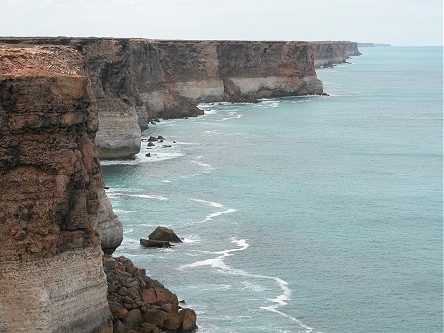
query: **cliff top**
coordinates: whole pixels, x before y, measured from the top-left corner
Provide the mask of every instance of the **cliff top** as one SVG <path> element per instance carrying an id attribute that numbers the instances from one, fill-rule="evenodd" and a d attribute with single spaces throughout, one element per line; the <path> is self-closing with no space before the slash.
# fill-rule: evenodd
<path id="1" fill-rule="evenodd" d="M 304 45 L 311 42 L 310 41 L 268 40 L 203 40 L 169 39 L 160 39 L 138 38 L 103 37 L 67 37 L 63 36 L 55 37 L 6 37 L 2 36 L 0 39 L 1 43 L 13 44 L 18 43 L 42 44 L 68 45 L 72 42 L 91 42 L 103 40 L 112 40 L 126 42 L 124 41 L 151 43 L 178 43 L 182 44 L 193 43 L 226 43 L 230 44 L 245 43 L 287 43 Z"/>
<path id="2" fill-rule="evenodd" d="M 74 49 L 66 46 L 44 45 L 33 45 L 19 44 L 15 45 L 9 44 L 0 44 L 0 75 L 29 76 L 54 76 L 65 75 L 76 76 L 83 75 L 82 66 L 82 56 Z"/>

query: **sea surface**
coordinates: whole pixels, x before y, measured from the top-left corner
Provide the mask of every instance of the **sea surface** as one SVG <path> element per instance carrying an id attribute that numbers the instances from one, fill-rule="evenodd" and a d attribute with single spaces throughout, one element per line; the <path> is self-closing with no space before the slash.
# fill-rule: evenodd
<path id="1" fill-rule="evenodd" d="M 329 96 L 310 96 L 263 100 L 254 104 L 202 104 L 205 115 L 196 118 L 163 121 L 150 127 L 143 136 L 164 136 L 166 141 L 149 150 L 144 143 L 142 151 L 134 161 L 103 162 L 103 168 L 108 195 L 124 227 L 124 241 L 114 256 L 124 255 L 164 284 L 198 314 L 199 333 L 237 332 L 242 333 L 277 332 L 342 333 L 346 332 L 443 333 L 443 122 L 442 47 L 361 47 L 362 56 L 352 58 L 349 63 L 317 71 Z M 185 241 L 171 249 L 146 249 L 139 245 L 139 238 L 145 238 L 159 225 L 171 227 Z"/>

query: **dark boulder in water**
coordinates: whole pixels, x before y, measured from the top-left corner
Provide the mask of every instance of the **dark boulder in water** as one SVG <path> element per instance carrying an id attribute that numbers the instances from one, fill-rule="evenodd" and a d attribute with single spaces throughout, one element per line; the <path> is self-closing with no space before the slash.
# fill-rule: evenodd
<path id="1" fill-rule="evenodd" d="M 159 226 L 148 236 L 149 240 L 165 241 L 181 243 L 182 241 L 174 232 L 173 230 L 168 228 Z"/>
<path id="2" fill-rule="evenodd" d="M 173 245 L 168 242 L 169 241 L 154 240 L 140 239 L 140 245 L 144 247 L 148 247 L 165 248 L 171 248 Z"/>

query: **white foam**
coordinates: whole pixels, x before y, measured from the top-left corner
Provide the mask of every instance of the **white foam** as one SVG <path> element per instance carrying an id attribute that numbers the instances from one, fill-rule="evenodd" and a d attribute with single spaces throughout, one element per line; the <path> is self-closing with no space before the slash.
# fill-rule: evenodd
<path id="1" fill-rule="evenodd" d="M 183 243 L 196 243 L 200 242 L 200 238 L 196 235 L 193 234 L 186 236 L 183 238 Z"/>
<path id="2" fill-rule="evenodd" d="M 214 170 L 214 168 L 209 164 L 195 160 L 193 160 L 190 162 L 203 167 L 210 170 Z"/>
<path id="3" fill-rule="evenodd" d="M 224 206 L 225 205 L 216 202 L 206 201 L 208 200 L 199 199 L 189 198 L 189 200 L 201 203 L 205 203 L 211 206 L 212 207 L 219 208 L 223 208 Z"/>
<path id="4" fill-rule="evenodd" d="M 223 255 L 218 257 L 204 260 L 195 262 L 193 263 L 181 265 L 179 268 L 181 270 L 188 268 L 194 268 L 204 266 L 210 266 L 213 268 L 227 269 L 228 268 L 226 264 L 224 263 L 224 259 Z"/>
<path id="5" fill-rule="evenodd" d="M 215 109 L 210 109 L 208 110 L 204 110 L 204 113 L 205 115 L 214 114 L 217 112 Z"/>
<path id="6" fill-rule="evenodd" d="M 242 289 L 245 290 L 245 289 L 254 291 L 255 292 L 262 292 L 266 290 L 266 288 L 260 285 L 252 283 L 248 281 L 245 281 L 243 282 L 244 286 Z"/>
<path id="7" fill-rule="evenodd" d="M 223 118 L 220 120 L 218 121 L 225 121 L 233 119 L 239 119 L 243 117 L 243 115 L 239 114 L 240 115 L 235 115 L 237 116 Z"/>
<path id="8" fill-rule="evenodd" d="M 211 213 L 208 215 L 206 217 L 203 222 L 211 221 L 215 218 L 224 214 L 227 214 L 236 212 L 238 210 L 231 208 L 229 208 L 228 210 Z"/>
<path id="9" fill-rule="evenodd" d="M 164 197 L 165 196 L 155 195 L 148 195 L 138 194 L 136 195 L 128 194 L 125 196 L 133 197 L 149 199 L 153 199 L 163 201 L 168 201 L 168 198 Z"/>
<path id="10" fill-rule="evenodd" d="M 132 188 L 123 188 L 113 187 L 105 190 L 105 191 L 107 194 L 112 193 L 122 194 L 122 192 L 140 192 L 141 190 L 142 189 Z"/>
<path id="11" fill-rule="evenodd" d="M 117 208 L 113 208 L 114 213 L 132 213 L 136 211 L 134 211 L 121 209 Z"/>
<path id="12" fill-rule="evenodd" d="M 300 320 L 296 318 L 281 311 L 277 310 L 278 309 L 272 306 L 268 306 L 270 307 L 260 307 L 260 309 L 261 309 L 275 313 L 280 315 L 296 323 L 303 329 L 304 329 L 304 333 L 309 333 L 313 332 L 313 328 L 306 325 Z M 317 333 L 321 333 L 323 332 L 319 332 Z"/>
<path id="13" fill-rule="evenodd" d="M 224 214 L 228 214 L 236 212 L 237 210 L 233 208 L 229 208 L 222 211 L 214 212 L 208 214 L 202 222 L 206 222 L 214 220 L 214 218 L 218 217 Z M 206 201 L 208 200 L 199 199 L 189 198 L 189 200 L 202 203 L 205 203 L 212 207 L 219 208 L 226 208 L 224 205 L 216 202 Z"/>
<path id="14" fill-rule="evenodd" d="M 172 181 L 168 180 L 162 180 L 163 183 L 169 183 Z"/>
<path id="15" fill-rule="evenodd" d="M 249 246 L 245 239 L 239 240 L 233 238 L 231 242 L 236 244 L 242 248 L 229 249 L 222 251 L 215 252 L 215 254 L 221 254 L 215 258 L 211 258 L 203 260 L 188 264 L 181 265 L 178 269 L 181 270 L 189 268 L 195 268 L 203 266 L 209 266 L 218 270 L 219 272 L 234 275 L 243 275 L 248 274 L 244 271 L 234 269 L 225 264 L 224 260 L 226 256 L 231 256 L 233 252 L 241 251 L 245 250 Z"/>

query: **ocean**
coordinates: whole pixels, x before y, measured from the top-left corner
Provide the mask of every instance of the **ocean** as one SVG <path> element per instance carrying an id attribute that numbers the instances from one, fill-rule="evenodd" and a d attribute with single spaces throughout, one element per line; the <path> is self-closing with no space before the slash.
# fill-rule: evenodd
<path id="1" fill-rule="evenodd" d="M 316 71 L 329 96 L 309 96 L 262 100 L 258 103 L 244 104 L 219 103 L 199 105 L 206 113 L 196 118 L 162 121 L 143 132 L 144 137 L 161 135 L 166 139 L 151 149 L 143 142 L 141 152 L 134 161 L 102 162 L 107 192 L 116 213 L 124 225 L 124 241 L 114 254 L 128 257 L 151 277 L 159 280 L 197 313 L 199 333 L 314 332 L 334 333 L 355 332 L 426 333 L 443 332 L 443 70 L 442 47 L 361 47 L 362 56 L 351 58 L 348 63 Z M 145 238 L 159 225 L 171 228 L 185 241 L 169 249 L 147 249 L 139 246 L 139 238 Z"/>

